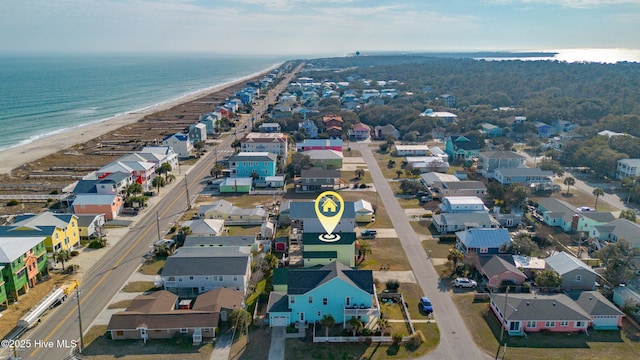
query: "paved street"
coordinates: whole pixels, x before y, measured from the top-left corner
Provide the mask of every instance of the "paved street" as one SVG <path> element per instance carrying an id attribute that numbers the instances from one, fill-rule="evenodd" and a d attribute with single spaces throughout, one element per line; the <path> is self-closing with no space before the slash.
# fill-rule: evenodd
<path id="1" fill-rule="evenodd" d="M 422 290 L 431 300 L 435 310 L 435 316 L 440 332 L 440 342 L 438 347 L 431 353 L 424 356 L 425 359 L 446 359 L 457 360 L 488 359 L 492 358 L 477 348 L 474 342 L 470 332 L 457 309 L 447 288 L 440 283 L 438 274 L 429 260 L 417 237 L 382 172 L 368 144 L 356 143 L 351 143 L 352 149 L 360 151 L 371 173 L 375 185 L 394 226 L 403 248 L 408 258 L 416 279 Z"/>

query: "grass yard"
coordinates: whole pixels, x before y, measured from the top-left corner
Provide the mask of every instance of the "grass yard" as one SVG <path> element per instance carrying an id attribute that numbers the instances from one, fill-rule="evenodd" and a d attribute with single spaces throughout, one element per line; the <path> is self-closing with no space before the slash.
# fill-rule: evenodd
<path id="1" fill-rule="evenodd" d="M 421 289 L 419 285 L 414 283 L 401 283 L 399 290 L 400 293 L 402 293 L 404 300 L 407 304 L 407 308 L 412 319 L 415 320 L 423 320 L 428 317 L 420 313 L 418 305 L 419 298 L 423 296 L 429 296 L 429 294 L 424 294 Z"/>
<path id="2" fill-rule="evenodd" d="M 107 306 L 108 309 L 125 309 L 129 307 L 132 301 L 133 300 L 122 300 L 115 303 L 112 303 Z"/>
<path id="3" fill-rule="evenodd" d="M 429 251 L 431 251 L 430 258 L 442 258 L 446 259 L 449 253 L 449 250 L 455 246 L 455 242 L 442 242 L 437 239 L 432 240 L 426 240 L 422 241 L 422 245 L 426 253 L 429 254 Z"/>
<path id="4" fill-rule="evenodd" d="M 359 183 L 371 184 L 373 181 L 372 177 L 369 171 L 365 170 L 364 175 L 363 177 L 359 178 L 357 178 L 355 174 L 355 170 L 353 171 L 342 171 L 341 174 L 341 178 L 348 182 L 352 184 Z M 367 169 L 366 165 L 361 165 L 357 167 L 361 169 Z"/>
<path id="5" fill-rule="evenodd" d="M 368 191 L 341 191 L 340 194 L 345 201 L 356 201 L 361 199 L 371 203 L 376 211 L 375 214 L 376 220 L 374 223 L 366 224 L 359 224 L 359 228 L 392 228 L 393 225 L 381 199 L 379 199 L 376 192 Z"/>
<path id="6" fill-rule="evenodd" d="M 527 338 L 521 337 L 509 337 L 505 334 L 508 346 L 508 359 L 575 359 L 588 358 L 592 360 L 621 359 L 631 359 L 640 357 L 640 332 L 631 326 L 627 322 L 623 322 L 624 327 L 622 331 L 598 331 L 590 330 L 589 335 L 581 334 L 572 334 L 530 333 Z M 473 293 L 453 295 L 453 299 L 469 329 L 473 329 L 472 334 L 477 345 L 490 355 L 495 355 L 498 348 L 498 340 L 500 336 L 500 323 L 489 308 L 489 302 L 475 302 Z"/>
<path id="7" fill-rule="evenodd" d="M 402 170 L 404 173 L 404 169 L 401 168 L 401 164 L 405 157 L 399 157 L 393 156 L 389 153 L 385 154 L 380 154 L 377 147 L 373 150 L 374 158 L 378 163 L 381 170 L 385 178 L 389 179 L 397 177 L 396 170 Z M 388 166 L 390 160 L 395 162 L 395 166 L 391 167 Z"/>
<path id="8" fill-rule="evenodd" d="M 156 289 L 153 282 L 147 281 L 133 281 L 135 282 L 130 282 L 125 285 L 122 290 L 124 292 L 145 292 L 149 291 L 154 290 Z"/>
<path id="9" fill-rule="evenodd" d="M 245 226 L 227 226 L 228 231 L 227 235 L 229 236 L 250 235 L 255 235 L 261 232 L 261 226 L 257 225 L 257 226 L 252 225 L 250 226 L 243 225 Z"/>
<path id="10" fill-rule="evenodd" d="M 274 195 L 234 195 L 232 196 L 221 196 L 212 198 L 211 203 L 219 199 L 223 199 L 231 202 L 234 206 L 242 208 L 254 208 L 259 205 L 264 205 L 266 208 L 274 203 Z"/>
<path id="11" fill-rule="evenodd" d="M 565 201 L 570 204 L 576 207 L 588 206 L 593 208 L 595 204 L 595 196 L 592 194 L 584 191 L 575 187 L 571 187 L 569 195 L 566 194 L 567 186 L 560 183 L 558 184 L 561 185 L 561 191 L 553 193 L 551 197 L 561 200 Z M 611 206 L 600 197 L 598 203 L 598 211 L 603 211 L 608 212 L 620 210 Z"/>
<path id="12" fill-rule="evenodd" d="M 410 224 L 416 233 L 416 234 L 421 235 L 425 235 L 430 236 L 432 235 L 431 228 L 431 221 L 425 220 L 421 220 L 417 221 L 410 221 Z"/>
<path id="13" fill-rule="evenodd" d="M 346 146 L 344 147 L 343 148 L 343 156 L 346 157 L 362 157 L 362 156 L 361 152 L 357 150 L 353 150 L 353 149 L 349 151 L 350 147 Z"/>
<path id="14" fill-rule="evenodd" d="M 251 328 L 249 334 L 249 339 L 244 333 L 240 334 L 236 333 L 236 337 L 234 339 L 229 356 L 229 360 L 262 360 L 266 358 L 269 351 L 271 335 L 266 328 Z"/>
<path id="15" fill-rule="evenodd" d="M 166 257 L 159 257 L 155 256 L 147 261 L 140 267 L 140 272 L 146 275 L 159 275 L 166 262 Z"/>
<path id="16" fill-rule="evenodd" d="M 400 271 L 411 270 L 411 267 L 404 251 L 400 243 L 399 239 L 382 239 L 360 240 L 371 244 L 372 254 L 367 256 L 365 261 L 358 266 L 358 269 L 379 271 L 382 266 L 388 266 L 390 271 Z"/>

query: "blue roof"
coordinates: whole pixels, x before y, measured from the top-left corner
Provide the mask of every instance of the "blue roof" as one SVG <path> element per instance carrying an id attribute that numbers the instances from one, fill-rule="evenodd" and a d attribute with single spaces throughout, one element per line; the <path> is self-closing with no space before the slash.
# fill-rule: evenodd
<path id="1" fill-rule="evenodd" d="M 473 228 L 473 229 L 457 232 L 456 235 L 465 246 L 467 249 L 472 248 L 497 248 L 506 243 L 510 246 L 511 240 L 508 230 L 504 228 Z"/>
<path id="2" fill-rule="evenodd" d="M 188 135 L 180 132 L 166 136 L 163 140 L 164 141 L 172 137 L 174 137 L 179 140 L 182 141 L 188 141 Z"/>

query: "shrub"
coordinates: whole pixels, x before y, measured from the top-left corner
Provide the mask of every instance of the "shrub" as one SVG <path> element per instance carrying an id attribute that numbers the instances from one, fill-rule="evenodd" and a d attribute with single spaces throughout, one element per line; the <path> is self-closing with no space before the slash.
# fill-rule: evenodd
<path id="1" fill-rule="evenodd" d="M 6 206 L 15 206 L 20 204 L 20 202 L 19 201 L 15 199 L 12 199 L 7 202 Z"/>
<path id="2" fill-rule="evenodd" d="M 106 241 L 102 239 L 95 239 L 97 240 L 93 240 L 89 243 L 88 247 L 92 249 L 97 249 L 102 248 L 106 246 Z"/>
<path id="3" fill-rule="evenodd" d="M 408 341 L 408 345 L 414 348 L 417 348 L 423 344 L 426 340 L 421 330 L 417 330 L 414 334 L 410 335 Z"/>
<path id="4" fill-rule="evenodd" d="M 79 256 L 79 252 L 75 250 L 74 250 L 70 252 L 70 256 L 73 257 L 77 256 L 78 254 Z"/>
<path id="5" fill-rule="evenodd" d="M 448 243 L 452 243 L 456 242 L 456 235 L 443 235 L 439 237 L 439 242 Z"/>
<path id="6" fill-rule="evenodd" d="M 421 217 L 422 218 L 430 218 L 432 217 L 432 213 L 424 213 L 426 214 L 422 214 Z"/>
<path id="7" fill-rule="evenodd" d="M 177 230 L 177 226 L 175 225 L 173 225 L 170 229 L 169 233 L 175 233 Z"/>
<path id="8" fill-rule="evenodd" d="M 386 289 L 390 291 L 397 291 L 400 285 L 399 281 L 395 279 L 390 279 L 386 281 L 385 286 L 386 284 Z"/>
<path id="9" fill-rule="evenodd" d="M 392 339 L 393 343 L 397 345 L 397 344 L 401 343 L 403 338 L 403 334 L 398 332 L 394 332 L 391 337 L 392 337 Z"/>
<path id="10" fill-rule="evenodd" d="M 52 195 L 60 194 L 58 193 L 60 192 L 56 189 L 53 190 L 49 193 Z"/>

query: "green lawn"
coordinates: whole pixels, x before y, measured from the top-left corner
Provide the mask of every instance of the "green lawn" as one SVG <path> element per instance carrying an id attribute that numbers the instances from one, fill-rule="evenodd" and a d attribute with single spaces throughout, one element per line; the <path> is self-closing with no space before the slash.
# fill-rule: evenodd
<path id="1" fill-rule="evenodd" d="M 574 206 L 579 207 L 585 206 L 594 207 L 595 203 L 595 196 L 592 194 L 571 186 L 569 195 L 566 194 L 567 186 L 560 183 L 561 187 L 561 191 L 552 194 L 551 196 L 560 200 L 566 201 L 568 203 Z M 621 210 L 611 206 L 600 197 L 598 201 L 598 206 L 597 211 L 603 211 L 608 212 Z"/>
<path id="2" fill-rule="evenodd" d="M 422 245 L 426 253 L 429 254 L 429 251 L 431 251 L 431 258 L 444 258 L 446 259 L 449 253 L 449 250 L 455 246 L 455 243 L 449 242 L 442 242 L 436 239 L 432 240 L 426 240 L 422 241 Z"/>
<path id="3" fill-rule="evenodd" d="M 362 178 L 357 178 L 355 174 L 355 170 L 353 171 L 342 171 L 341 174 L 341 178 L 346 181 L 352 184 L 358 183 L 362 183 L 369 184 L 373 183 L 373 180 L 371 175 L 370 172 L 365 170 L 364 175 Z M 366 165 L 361 165 L 357 168 L 366 169 Z"/>
<path id="4" fill-rule="evenodd" d="M 212 198 L 211 203 L 217 200 L 220 198 L 231 202 L 234 206 L 242 208 L 254 208 L 259 205 L 270 206 L 274 201 L 274 197 L 271 195 L 246 195 L 221 196 Z"/>
<path id="5" fill-rule="evenodd" d="M 150 281 L 133 281 L 135 282 L 130 282 L 123 287 L 122 291 L 125 292 L 144 292 L 152 290 L 156 289 L 155 288 L 154 283 Z"/>
<path id="6" fill-rule="evenodd" d="M 357 267 L 361 269 L 378 271 L 384 266 L 384 267 L 388 266 L 390 271 L 400 271 L 411 270 L 410 264 L 398 238 L 394 239 L 381 239 L 359 240 L 371 244 L 372 254 L 367 256 L 365 261 Z"/>
<path id="7" fill-rule="evenodd" d="M 146 261 L 143 264 L 140 269 L 140 272 L 146 275 L 158 275 L 161 271 L 166 262 L 166 257 L 158 257 L 154 256 L 153 258 Z"/>
<path id="8" fill-rule="evenodd" d="M 261 227 L 261 226 L 257 225 L 259 226 L 227 226 L 228 231 L 227 235 L 229 236 L 248 235 L 255 235 L 259 233 L 260 233 Z"/>
<path id="9" fill-rule="evenodd" d="M 598 331 L 590 330 L 589 335 L 581 334 L 572 334 L 530 333 L 527 338 L 521 337 L 509 337 L 504 335 L 508 345 L 508 359 L 576 359 L 587 358 L 591 360 L 624 359 L 631 359 L 640 357 L 640 332 L 636 329 L 631 327 L 626 321 L 622 323 L 626 325 L 622 331 Z M 453 295 L 453 299 L 469 329 L 473 329 L 472 333 L 475 343 L 488 354 L 495 355 L 498 348 L 498 340 L 500 336 L 500 323 L 489 308 L 488 302 L 475 302 L 473 293 Z"/>
<path id="10" fill-rule="evenodd" d="M 378 196 L 376 192 L 368 191 L 343 191 L 339 192 L 345 201 L 356 201 L 361 199 L 370 202 L 376 211 L 375 214 L 376 222 L 368 224 L 359 224 L 359 228 L 392 228 L 393 226 L 382 200 Z"/>
<path id="11" fill-rule="evenodd" d="M 418 221 L 410 221 L 410 223 L 416 234 L 422 235 L 426 235 L 430 236 L 432 235 L 431 228 L 431 221 L 425 220 L 420 220 Z"/>

